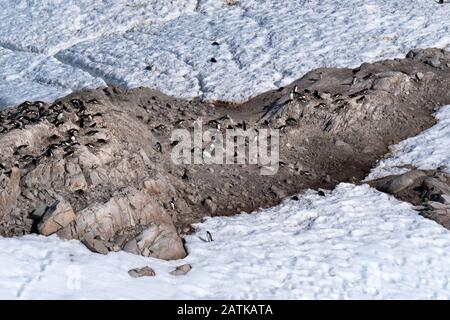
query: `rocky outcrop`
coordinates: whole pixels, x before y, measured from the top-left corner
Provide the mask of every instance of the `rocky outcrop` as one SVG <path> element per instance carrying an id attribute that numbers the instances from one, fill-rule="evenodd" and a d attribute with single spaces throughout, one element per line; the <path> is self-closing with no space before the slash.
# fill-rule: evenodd
<path id="1" fill-rule="evenodd" d="M 72 94 L 51 104 L 40 102 L 26 102 L 16 107 L 0 112 L 0 236 L 15 236 L 34 232 L 46 235 L 55 234 L 64 239 L 79 239 L 91 250 L 101 253 L 122 250 L 146 256 L 167 259 L 178 259 L 187 255 L 180 234 L 193 231 L 191 225 L 206 216 L 229 215 L 275 205 L 283 198 L 309 188 L 331 188 L 340 181 L 354 182 L 365 177 L 375 161 L 385 154 L 389 145 L 416 134 L 434 123 L 433 113 L 439 106 L 450 103 L 450 53 L 444 50 L 413 50 L 406 59 L 386 60 L 352 69 L 323 68 L 312 71 L 290 85 L 261 95 L 241 105 L 175 99 L 154 91 L 142 88 L 125 91 L 117 88 L 90 90 Z M 248 160 L 243 164 L 202 164 L 174 163 L 171 150 L 180 142 L 172 139 L 173 130 L 184 129 L 192 135 L 197 120 L 202 120 L 204 129 L 213 129 L 224 135 L 226 129 L 276 129 L 279 133 L 279 168 L 269 170 L 260 163 L 250 165 Z M 202 145 L 189 148 L 186 157 L 198 151 L 209 160 L 215 150 L 212 142 L 205 141 Z M 384 186 L 392 192 L 401 192 L 409 188 L 411 177 L 404 177 Z M 261 176 L 262 169 L 274 174 Z M 234 160 L 238 157 L 233 152 L 228 158 Z"/>
<path id="2" fill-rule="evenodd" d="M 450 174 L 437 170 L 412 170 L 408 172 L 400 175 L 389 176 L 369 182 L 369 184 L 381 191 L 391 194 L 400 199 L 411 203 L 415 205 L 416 210 L 420 211 L 422 215 L 437 222 L 450 230 Z"/>
<path id="3" fill-rule="evenodd" d="M 133 118 L 122 117 L 113 113 L 109 115 L 102 115 L 107 107 L 86 109 L 98 104 L 95 100 L 89 102 L 71 98 L 68 102 L 50 105 L 39 102 L 27 102 L 15 109 L 8 110 L 2 118 L 3 134 L 0 134 L 0 143 L 2 150 L 0 158 L 0 218 L 5 217 L 0 225 L 0 234 L 7 235 L 35 232 L 48 236 L 54 234 L 66 239 L 79 239 L 91 250 L 101 253 L 120 250 L 127 245 L 128 250 L 134 253 L 165 259 L 179 259 L 185 256 L 186 252 L 173 222 L 173 217 L 166 211 L 171 209 L 169 203 L 178 197 L 172 182 L 158 173 L 150 159 L 153 149 L 146 143 L 127 145 L 131 136 L 150 141 L 155 139 L 150 131 L 136 137 L 135 130 L 139 130 Z M 151 233 L 147 230 L 151 230 L 152 237 L 142 237 Z M 184 207 L 179 199 L 180 210 Z M 137 245 L 132 248 L 133 240 Z"/>
<path id="4" fill-rule="evenodd" d="M 73 222 L 57 232 L 60 237 L 68 239 L 80 239 L 91 249 L 102 252 L 124 250 L 136 254 L 169 260 L 184 258 L 186 254 L 183 244 L 171 219 L 163 207 L 156 200 L 164 198 L 173 193 L 162 180 L 146 180 L 141 191 L 131 187 L 126 188 L 115 194 L 105 203 L 92 203 L 86 208 L 78 212 Z"/>

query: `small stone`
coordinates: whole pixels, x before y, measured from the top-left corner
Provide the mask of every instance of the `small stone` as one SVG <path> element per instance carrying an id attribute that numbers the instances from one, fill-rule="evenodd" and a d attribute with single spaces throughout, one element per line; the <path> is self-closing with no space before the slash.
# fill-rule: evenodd
<path id="1" fill-rule="evenodd" d="M 170 272 L 171 275 L 178 276 L 187 274 L 192 268 L 193 267 L 189 264 L 186 264 L 176 267 L 176 269 Z"/>
<path id="2" fill-rule="evenodd" d="M 428 59 L 424 62 L 427 64 L 435 68 L 439 68 L 441 64 L 439 59 L 437 57 L 433 57 L 435 58 Z"/>
<path id="3" fill-rule="evenodd" d="M 211 214 L 215 213 L 217 210 L 217 205 L 210 199 L 206 199 L 204 202 L 204 204 L 208 210 Z"/>
<path id="4" fill-rule="evenodd" d="M 156 275 L 155 271 L 151 268 L 147 266 L 146 266 L 142 268 L 135 268 L 128 271 L 128 273 L 131 277 L 135 278 L 144 277 L 152 277 Z"/>
<path id="5" fill-rule="evenodd" d="M 424 78 L 424 74 L 422 72 L 418 72 L 416 73 L 416 77 L 418 80 L 422 80 Z"/>
<path id="6" fill-rule="evenodd" d="M 189 226 L 184 227 L 182 231 L 182 233 L 186 234 L 190 234 L 195 231 L 193 227 L 189 225 Z"/>
<path id="7" fill-rule="evenodd" d="M 35 196 L 30 190 L 26 190 L 22 192 L 22 195 L 29 200 L 33 200 L 31 201 L 35 200 Z"/>
<path id="8" fill-rule="evenodd" d="M 286 193 L 284 192 L 285 191 L 276 186 L 272 186 L 271 189 L 271 190 L 277 197 L 281 199 L 286 197 Z"/>

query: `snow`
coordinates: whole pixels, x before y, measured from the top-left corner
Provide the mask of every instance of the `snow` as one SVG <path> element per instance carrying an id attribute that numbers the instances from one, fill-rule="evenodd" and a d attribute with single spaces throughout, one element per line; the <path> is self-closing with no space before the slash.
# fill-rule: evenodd
<path id="1" fill-rule="evenodd" d="M 277 207 L 231 217 L 212 217 L 196 226 L 196 233 L 185 238 L 189 254 L 184 260 L 164 261 L 121 252 L 104 255 L 92 253 L 79 242 L 59 240 L 56 236 L 46 237 L 31 235 L 19 238 L 0 238 L 0 299 L 231 299 L 450 299 L 450 232 L 433 221 L 422 217 L 407 203 L 399 201 L 366 185 L 339 184 L 336 189 L 321 196 L 311 190 L 299 196 L 299 201 L 286 200 Z M 441 108 L 435 115 L 439 123 L 417 136 L 408 139 L 395 146 L 393 155 L 381 161 L 369 178 L 396 172 L 396 166 L 410 164 L 429 169 L 449 165 L 450 105 Z M 156 271 L 156 277 L 134 279 L 128 275 L 128 270 L 149 265 Z M 194 267 L 187 275 L 176 277 L 169 274 L 175 267 L 188 262 Z M 214 242 L 205 242 L 206 231 L 212 232 Z"/>
<path id="2" fill-rule="evenodd" d="M 130 87 L 147 86 L 175 96 L 240 101 L 291 82 L 313 68 L 353 66 L 384 58 L 401 57 L 413 47 L 450 47 L 450 6 L 437 4 L 429 0 L 365 0 L 324 1 L 241 0 L 237 6 L 227 6 L 219 0 L 182 1 L 134 0 L 55 0 L 33 1 L 2 0 L 0 6 L 0 108 L 35 99 L 51 101 L 76 90 L 113 84 Z M 0 238 L 0 299 L 79 299 L 83 298 L 130 299 L 303 299 L 355 298 L 372 299 L 402 298 L 450 299 L 450 232 L 433 221 L 423 218 L 409 205 L 364 185 L 341 184 L 323 197 L 311 190 L 299 196 L 300 201 L 288 200 L 276 207 L 238 216 L 209 218 L 196 226 L 196 233 L 186 238 L 189 256 L 180 261 L 164 261 L 121 252 L 102 255 L 92 253 L 79 242 L 32 235 L 19 238 Z M 450 105 L 435 113 L 439 124 L 395 146 L 390 156 L 380 162 L 367 178 L 374 178 L 407 170 L 400 166 L 413 165 L 423 169 L 449 167 Z M 146 266 L 156 269 L 156 277 L 135 279 L 128 275 L 128 269 Z M 184 262 L 194 267 L 186 276 L 172 277 L 169 272 Z M 215 241 L 205 243 L 206 231 L 211 231 Z M 213 56 L 218 63 L 208 62 Z M 153 65 L 152 71 L 144 69 Z"/>
<path id="3" fill-rule="evenodd" d="M 47 57 L 41 54 L 35 54 L 27 52 L 20 52 L 3 48 L 0 46 L 0 107 L 12 105 L 23 102 L 23 100 L 41 100 L 52 101 L 75 90 L 105 86 L 106 84 L 101 78 L 93 77 L 80 69 L 72 67 L 62 63 L 53 57 Z M 56 73 L 60 77 L 53 77 Z"/>
<path id="4" fill-rule="evenodd" d="M 0 298 L 63 299 L 77 298 L 110 299 L 299 299 L 307 298 L 318 299 L 372 299 L 405 298 L 450 299 L 450 250 L 450 233 L 438 224 L 422 217 L 408 205 L 365 185 L 340 184 L 336 189 L 323 197 L 312 190 L 301 196 L 299 201 L 287 200 L 276 207 L 259 212 L 231 217 L 213 217 L 198 225 L 196 234 L 186 237 L 190 255 L 181 261 L 164 261 L 120 252 L 103 255 L 91 253 L 77 241 L 63 241 L 55 237 L 27 236 L 20 238 L 0 239 Z M 133 279 L 126 273 L 129 269 L 147 265 L 155 269 L 156 277 Z M 174 267 L 189 262 L 193 268 L 187 275 L 177 277 L 168 274 Z M 206 231 L 211 231 L 214 242 L 205 242 Z"/>
<path id="5" fill-rule="evenodd" d="M 319 67 L 350 67 L 380 59 L 402 57 L 413 47 L 437 47 L 448 48 L 450 44 L 450 6 L 427 0 L 308 0 L 246 0 L 229 7 L 223 0 L 187 1 L 175 0 L 127 1 L 63 0 L 29 1 L 4 0 L 0 4 L 0 47 L 11 50 L 24 59 L 1 59 L 0 70 L 24 70 L 25 80 L 10 81 L 2 75 L 0 79 L 0 108 L 27 99 L 51 100 L 83 86 L 94 87 L 107 83 L 129 87 L 145 86 L 158 89 L 173 96 L 189 98 L 198 96 L 212 100 L 242 101 L 265 91 L 286 85 L 312 69 Z M 47 58 L 49 68 L 29 70 L 27 60 L 43 62 Z M 154 66 L 152 71 L 146 70 L 146 66 Z M 218 63 L 209 62 L 213 56 Z M 220 46 L 211 45 L 216 40 Z M 27 87 L 33 88 L 28 95 Z M 73 67 L 79 71 L 72 74 Z"/>
<path id="6" fill-rule="evenodd" d="M 366 180 L 371 180 L 395 174 L 400 174 L 409 171 L 408 167 L 413 166 L 419 169 L 428 170 L 440 168 L 446 172 L 450 173 L 450 105 L 443 107 L 437 112 L 434 115 L 438 121 L 437 124 L 414 137 L 405 140 L 396 145 L 392 146 L 390 154 L 384 159 L 378 162 L 377 166 L 370 173 Z"/>
<path id="7" fill-rule="evenodd" d="M 74 91 L 89 88 L 101 87 L 106 85 L 104 80 L 95 75 L 91 75 L 78 66 L 73 67 L 55 58 L 57 53 L 76 44 L 103 37 L 112 34 L 121 34 L 134 27 L 163 22 L 175 18 L 184 13 L 194 12 L 196 5 L 196 1 L 176 0 L 148 0 L 144 1 L 134 0 L 106 0 L 102 1 L 88 0 L 46 0 L 42 1 L 12 0 L 1 0 L 0 8 L 0 108 L 13 105 L 28 100 L 42 100 L 50 102 Z"/>

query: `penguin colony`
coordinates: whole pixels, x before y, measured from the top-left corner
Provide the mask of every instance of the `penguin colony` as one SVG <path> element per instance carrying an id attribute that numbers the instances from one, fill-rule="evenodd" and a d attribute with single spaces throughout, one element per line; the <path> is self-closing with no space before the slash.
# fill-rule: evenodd
<path id="1" fill-rule="evenodd" d="M 54 127 L 59 127 L 65 123 L 68 117 L 77 120 L 73 123 L 77 126 L 68 130 L 62 135 L 54 134 L 49 137 L 45 148 L 39 153 L 32 154 L 28 153 L 28 145 L 23 145 L 17 146 L 13 153 L 16 160 L 12 165 L 28 171 L 38 165 L 40 161 L 46 158 L 52 158 L 58 155 L 64 158 L 72 156 L 78 147 L 82 145 L 79 141 L 81 137 L 85 136 L 89 142 L 83 143 L 87 147 L 93 149 L 109 142 L 105 139 L 96 139 L 95 137 L 99 130 L 99 125 L 96 120 L 102 118 L 102 113 L 90 113 L 88 109 L 88 104 L 96 104 L 99 102 L 95 99 L 84 102 L 78 99 L 72 99 L 69 104 L 64 104 L 59 102 L 49 105 L 41 101 L 31 102 L 27 101 L 23 103 L 16 108 L 0 112 L 0 134 L 6 134 L 13 130 L 20 130 L 42 122 L 46 122 L 51 123 Z M 0 162 L 0 174 L 9 174 L 12 170 L 4 163 Z"/>

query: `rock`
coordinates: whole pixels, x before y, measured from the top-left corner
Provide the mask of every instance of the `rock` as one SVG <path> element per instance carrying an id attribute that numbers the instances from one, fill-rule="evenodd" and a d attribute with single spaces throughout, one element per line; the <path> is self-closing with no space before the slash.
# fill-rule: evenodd
<path id="1" fill-rule="evenodd" d="M 181 265 L 177 267 L 176 268 L 176 269 L 170 272 L 171 275 L 178 276 L 187 274 L 192 268 L 193 267 L 189 264 L 183 264 L 185 265 Z"/>
<path id="2" fill-rule="evenodd" d="M 47 206 L 42 206 L 33 210 L 31 214 L 31 218 L 37 220 L 41 220 L 45 213 L 47 209 Z"/>
<path id="3" fill-rule="evenodd" d="M 326 175 L 321 178 L 322 182 L 327 183 L 327 184 L 332 182 L 332 180 L 330 176 L 328 175 Z"/>
<path id="4" fill-rule="evenodd" d="M 408 91 L 411 87 L 410 77 L 405 74 L 400 72 L 388 71 L 389 72 L 384 72 L 376 74 L 376 78 L 372 85 L 372 90 L 378 90 L 385 91 L 392 94 L 396 96 Z"/>
<path id="5" fill-rule="evenodd" d="M 76 216 L 71 206 L 67 201 L 63 200 L 58 200 L 49 207 L 46 210 L 41 220 L 38 225 L 38 230 L 40 234 L 48 236 L 54 233 L 67 226 L 75 220 Z"/>
<path id="6" fill-rule="evenodd" d="M 416 77 L 418 80 L 422 80 L 424 78 L 424 74 L 422 72 L 418 72 L 416 73 Z"/>
<path id="7" fill-rule="evenodd" d="M 439 210 L 443 210 L 448 208 L 448 206 L 442 203 L 433 201 L 428 201 L 427 204 L 432 208 L 430 209 Z"/>
<path id="8" fill-rule="evenodd" d="M 0 174 L 0 220 L 7 214 L 11 213 L 17 202 L 17 199 L 20 193 L 20 187 L 19 185 L 21 177 L 19 168 L 13 167 L 10 174 L 9 179 L 6 175 Z"/>
<path id="9" fill-rule="evenodd" d="M 441 63 L 439 59 L 440 58 L 434 57 L 426 60 L 425 59 L 425 63 L 435 68 L 439 68 L 441 65 Z"/>
<path id="10" fill-rule="evenodd" d="M 274 186 L 271 187 L 271 191 L 280 199 L 282 199 L 286 197 L 286 193 L 283 191 L 285 190 L 283 190 L 278 187 L 274 185 Z"/>
<path id="11" fill-rule="evenodd" d="M 194 195 L 187 195 L 185 198 L 188 204 L 192 205 L 196 205 L 199 201 L 198 197 L 197 197 Z"/>
<path id="12" fill-rule="evenodd" d="M 163 225 L 158 226 L 156 225 L 152 225 L 141 233 L 136 237 L 127 242 L 123 249 L 124 251 L 145 256 L 168 260 L 172 260 L 184 258 L 187 254 L 181 240 L 176 232 L 175 228 L 168 227 Z"/>
<path id="13" fill-rule="evenodd" d="M 108 254 L 110 250 L 109 249 L 105 242 L 105 241 L 100 240 L 89 236 L 85 236 L 85 238 L 83 238 L 81 242 L 90 250 L 97 253 L 104 254 Z"/>
<path id="14" fill-rule="evenodd" d="M 368 183 L 379 190 L 393 195 L 401 200 L 412 203 L 414 209 L 420 211 L 420 214 L 427 218 L 432 219 L 446 228 L 450 230 L 450 175 L 440 170 L 413 170 L 401 175 L 386 177 Z"/>
<path id="15" fill-rule="evenodd" d="M 442 197 L 444 200 L 446 204 L 450 204 L 450 195 L 446 194 L 442 195 Z"/>
<path id="16" fill-rule="evenodd" d="M 442 195 L 443 194 L 450 195 L 450 187 L 445 183 L 435 178 L 431 177 L 427 177 L 423 180 L 422 187 L 423 191 L 429 196 L 432 194 L 438 194 Z"/>
<path id="17" fill-rule="evenodd" d="M 72 192 L 83 191 L 87 189 L 87 183 L 83 174 L 79 174 L 77 175 L 71 176 L 66 179 L 66 183 L 65 186 L 67 191 Z"/>
<path id="18" fill-rule="evenodd" d="M 208 210 L 209 213 L 212 214 L 216 213 L 217 209 L 217 205 L 210 199 L 206 199 L 204 202 L 204 204 Z"/>
<path id="19" fill-rule="evenodd" d="M 151 268 L 147 266 L 146 266 L 142 268 L 135 268 L 128 271 L 128 273 L 131 277 L 135 278 L 144 277 L 152 277 L 156 275 L 155 271 Z"/>
<path id="20" fill-rule="evenodd" d="M 78 164 L 70 163 L 66 163 L 66 170 L 67 174 L 65 177 L 65 186 L 66 190 L 70 192 L 83 191 L 87 189 L 87 183 L 83 173 L 80 166 Z"/>
<path id="21" fill-rule="evenodd" d="M 171 218 L 161 205 L 157 203 L 156 199 L 169 201 L 173 192 L 170 187 L 161 180 L 150 180 L 145 182 L 142 190 L 130 187 L 124 189 L 119 193 L 115 195 L 106 203 L 94 203 L 77 213 L 74 227 L 69 230 L 64 230 L 64 237 L 87 240 L 89 247 L 95 251 L 100 252 L 95 247 L 100 244 L 90 243 L 86 236 L 87 234 L 92 239 L 102 238 L 109 242 L 114 242 L 115 236 L 123 232 L 128 232 L 130 236 L 123 249 L 128 252 L 167 260 L 184 258 L 186 254 L 182 241 L 178 234 Z M 144 230 L 133 235 L 130 230 Z M 104 251 L 103 247 L 99 248 Z"/>
<path id="22" fill-rule="evenodd" d="M 395 194 L 405 189 L 413 184 L 420 178 L 426 175 L 424 172 L 417 170 L 413 170 L 398 176 L 392 176 L 389 180 L 379 187 L 379 190 L 392 194 Z"/>

